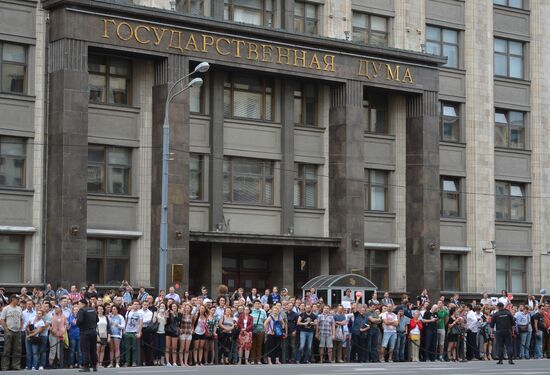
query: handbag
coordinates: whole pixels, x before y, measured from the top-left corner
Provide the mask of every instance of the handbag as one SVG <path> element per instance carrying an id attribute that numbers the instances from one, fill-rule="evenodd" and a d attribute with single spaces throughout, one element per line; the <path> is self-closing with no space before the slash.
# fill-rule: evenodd
<path id="1" fill-rule="evenodd" d="M 340 326 L 336 329 L 335 340 L 338 341 L 344 341 L 344 335 L 342 326 Z"/>
<path id="2" fill-rule="evenodd" d="M 525 324 L 527 325 L 518 325 L 518 332 L 528 332 L 529 330 L 529 324 Z"/>
<path id="3" fill-rule="evenodd" d="M 159 322 L 157 321 L 153 323 L 142 329 L 142 332 L 148 334 L 153 334 L 157 332 L 159 327 Z"/>

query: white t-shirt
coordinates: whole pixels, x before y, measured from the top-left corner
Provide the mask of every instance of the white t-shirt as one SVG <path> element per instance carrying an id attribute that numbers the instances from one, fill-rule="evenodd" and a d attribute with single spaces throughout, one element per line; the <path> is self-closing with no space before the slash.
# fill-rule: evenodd
<path id="1" fill-rule="evenodd" d="M 141 311 L 137 310 L 139 311 L 131 311 L 127 313 L 127 315 L 126 319 L 127 319 L 125 332 L 130 333 L 138 333 L 139 325 L 139 321 L 141 320 L 142 322 L 142 315 Z"/>
<path id="2" fill-rule="evenodd" d="M 505 308 L 508 305 L 509 301 L 507 297 L 502 296 L 498 298 L 498 302 L 504 303 L 503 304 Z"/>
<path id="3" fill-rule="evenodd" d="M 387 320 L 398 322 L 397 315 L 392 312 L 388 311 L 381 314 L 380 316 L 382 320 L 382 321 Z M 383 326 L 384 332 L 395 332 L 397 327 L 393 325 L 387 325 L 383 323 Z"/>

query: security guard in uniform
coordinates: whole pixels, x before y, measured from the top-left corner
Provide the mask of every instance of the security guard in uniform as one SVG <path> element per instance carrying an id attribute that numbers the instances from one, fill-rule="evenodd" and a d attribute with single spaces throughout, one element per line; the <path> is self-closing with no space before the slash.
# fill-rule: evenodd
<path id="1" fill-rule="evenodd" d="M 502 364 L 504 356 L 504 346 L 506 346 L 509 364 L 513 365 L 514 363 L 512 358 L 513 354 L 512 333 L 515 323 L 514 318 L 510 311 L 504 309 L 504 304 L 500 302 L 497 305 L 498 311 L 492 315 L 491 329 L 494 334 L 497 355 L 499 360 L 496 364 Z"/>
<path id="2" fill-rule="evenodd" d="M 90 372 L 91 367 L 95 371 L 97 371 L 97 324 L 99 320 L 96 310 L 93 308 L 88 306 L 88 301 L 82 298 L 79 302 L 80 308 L 77 315 L 77 324 L 80 330 L 80 345 L 83 358 L 83 368 L 78 371 L 83 372 Z"/>

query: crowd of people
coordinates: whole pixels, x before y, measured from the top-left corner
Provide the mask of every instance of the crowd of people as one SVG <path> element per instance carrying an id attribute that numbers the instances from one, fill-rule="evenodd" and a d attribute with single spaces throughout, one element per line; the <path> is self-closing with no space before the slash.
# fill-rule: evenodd
<path id="1" fill-rule="evenodd" d="M 530 295 L 525 303 L 516 304 L 505 290 L 497 298 L 484 294 L 481 300 L 463 304 L 458 293 L 448 300 L 443 296 L 433 301 L 425 289 L 414 301 L 404 294 L 396 304 L 387 292 L 380 299 L 376 292 L 367 297 L 347 289 L 339 305 L 328 306 L 313 288 L 303 298 L 290 296 L 286 288 L 266 290 L 261 294 L 254 288 L 245 292 L 241 287 L 230 294 L 226 286 L 221 284 L 214 299 L 204 286 L 196 297 L 186 292 L 180 294 L 172 287 L 154 296 L 141 287 L 137 292 L 125 281 L 119 288 L 101 293 L 92 284 L 79 290 L 74 284 L 68 291 L 60 285 L 54 290 L 49 284 L 44 290 L 35 289 L 30 295 L 25 287 L 18 293 L 9 295 L 0 287 L 0 343 L 2 371 L 28 369 L 80 368 L 80 372 L 95 370 L 99 367 L 236 365 L 253 364 L 373 362 L 498 360 L 500 364 L 505 359 L 512 364 L 514 359 L 550 359 L 550 306 L 543 293 L 539 299 Z"/>

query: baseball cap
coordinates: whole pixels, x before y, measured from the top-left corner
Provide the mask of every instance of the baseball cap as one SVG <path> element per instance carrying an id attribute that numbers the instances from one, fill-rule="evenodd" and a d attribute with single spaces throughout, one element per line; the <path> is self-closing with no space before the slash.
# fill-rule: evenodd
<path id="1" fill-rule="evenodd" d="M 207 298 L 206 297 L 203 301 L 203 305 L 204 304 L 212 303 L 212 300 Z"/>

